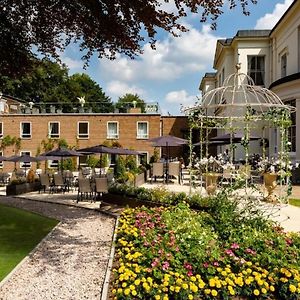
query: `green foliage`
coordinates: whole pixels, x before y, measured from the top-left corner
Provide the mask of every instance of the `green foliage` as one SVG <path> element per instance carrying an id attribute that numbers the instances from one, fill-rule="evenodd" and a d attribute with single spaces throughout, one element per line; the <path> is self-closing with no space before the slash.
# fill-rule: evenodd
<path id="1" fill-rule="evenodd" d="M 4 76 L 0 77 L 0 90 L 5 94 L 19 98 L 28 102 L 32 101 L 38 104 L 46 103 L 50 104 L 47 107 L 51 104 L 60 103 L 60 107 L 65 112 L 73 112 L 74 103 L 78 103 L 74 106 L 79 106 L 77 98 L 78 97 L 84 96 L 86 101 L 85 108 L 90 108 L 97 113 L 104 113 L 111 112 L 115 109 L 110 98 L 106 96 L 101 87 L 86 74 L 81 74 L 77 73 L 70 76 L 68 74 L 68 70 L 65 65 L 60 65 L 47 59 L 43 59 L 41 60 L 35 60 L 32 70 L 21 77 L 17 79 L 12 79 Z"/>
<path id="2" fill-rule="evenodd" d="M 133 173 L 134 174 L 138 174 L 139 172 L 138 165 L 137 167 L 136 157 L 133 155 L 128 155 L 125 160 L 125 166 L 128 170 L 129 171 Z"/>
<path id="3" fill-rule="evenodd" d="M 126 170 L 125 161 L 123 157 L 121 156 L 119 156 L 116 162 L 115 170 L 115 174 L 114 174 L 117 181 L 117 182 L 124 183 L 128 180 L 128 175 L 127 177 Z"/>
<path id="4" fill-rule="evenodd" d="M 3 151 L 6 147 L 13 146 L 16 154 L 21 148 L 21 139 L 19 136 L 18 138 L 14 136 L 7 135 L 3 137 L 1 141 L 1 145 L 0 147 Z"/>
<path id="5" fill-rule="evenodd" d="M 59 169 L 62 170 L 66 170 L 75 171 L 76 169 L 76 157 L 75 159 L 73 158 L 67 158 L 69 159 L 64 159 L 59 162 Z"/>
<path id="6" fill-rule="evenodd" d="M 119 112 L 127 112 L 129 108 L 138 107 L 136 108 L 141 108 L 141 112 L 145 112 L 145 101 L 138 96 L 137 94 L 132 94 L 128 93 L 121 97 L 120 96 L 115 106 L 118 110 L 119 108 Z"/>
<path id="7" fill-rule="evenodd" d="M 89 156 L 86 161 L 87 166 L 93 168 L 97 167 L 99 163 L 99 159 L 97 157 L 93 155 L 89 155 Z"/>
<path id="8" fill-rule="evenodd" d="M 150 164 L 156 162 L 160 161 L 159 160 L 159 156 L 160 157 L 158 148 L 155 148 L 154 151 L 153 155 L 150 157 Z"/>

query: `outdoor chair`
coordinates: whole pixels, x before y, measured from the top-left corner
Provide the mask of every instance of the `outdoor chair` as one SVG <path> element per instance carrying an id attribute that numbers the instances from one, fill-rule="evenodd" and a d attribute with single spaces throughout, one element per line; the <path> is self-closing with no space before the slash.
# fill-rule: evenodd
<path id="1" fill-rule="evenodd" d="M 66 187 L 69 193 L 70 188 L 72 191 L 75 186 L 75 183 L 74 176 L 72 172 L 68 170 L 66 170 L 63 172 L 63 176 L 64 182 L 66 185 Z"/>
<path id="2" fill-rule="evenodd" d="M 161 177 L 164 178 L 164 164 L 160 162 L 156 162 L 158 163 L 153 163 L 152 168 L 151 184 L 153 182 L 153 178 L 154 178 L 156 182 L 157 177 Z"/>
<path id="3" fill-rule="evenodd" d="M 178 178 L 178 183 L 180 184 L 182 183 L 181 174 L 181 166 L 179 162 L 170 162 L 169 165 L 168 176 L 171 177 L 169 176 L 173 176 L 177 178 Z"/>
<path id="4" fill-rule="evenodd" d="M 95 199 L 96 199 L 104 193 L 108 193 L 108 179 L 106 178 L 95 178 Z"/>
<path id="5" fill-rule="evenodd" d="M 45 194 L 47 188 L 48 188 L 50 193 L 51 189 L 51 186 L 49 178 L 49 175 L 47 174 L 41 174 L 39 175 L 40 179 L 40 183 L 39 194 L 41 191 L 41 189 L 43 189 Z"/>
<path id="6" fill-rule="evenodd" d="M 66 183 L 64 181 L 62 174 L 54 174 L 53 177 L 53 184 L 51 190 L 53 192 L 58 192 L 59 190 L 63 192 L 64 193 L 66 191 L 67 187 Z"/>
<path id="7" fill-rule="evenodd" d="M 232 184 L 234 180 L 234 178 L 236 174 L 234 174 L 232 170 L 228 169 L 224 169 L 223 172 L 220 184 L 223 186 L 227 186 Z"/>
<path id="8" fill-rule="evenodd" d="M 90 179 L 86 178 L 79 178 L 78 181 L 78 190 L 77 199 L 77 203 L 81 200 L 90 198 L 92 203 L 93 197 L 93 191 L 92 187 L 90 183 Z"/>

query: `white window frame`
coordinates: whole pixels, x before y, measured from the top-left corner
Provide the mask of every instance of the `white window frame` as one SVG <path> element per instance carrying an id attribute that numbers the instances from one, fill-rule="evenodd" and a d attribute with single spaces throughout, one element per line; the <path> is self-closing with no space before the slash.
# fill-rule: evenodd
<path id="1" fill-rule="evenodd" d="M 136 126 L 136 138 L 139 139 L 149 139 L 149 122 L 147 121 L 137 121 Z M 139 136 L 139 124 L 141 124 L 142 122 L 143 124 L 146 123 L 147 125 L 147 130 L 146 135 L 143 136 Z"/>
<path id="2" fill-rule="evenodd" d="M 32 137 L 32 122 L 23 121 L 21 122 L 20 123 L 20 135 L 21 139 L 31 139 Z M 22 124 L 25 124 L 26 123 L 30 124 L 30 134 L 29 132 L 28 136 L 24 136 L 23 133 Z"/>
<path id="3" fill-rule="evenodd" d="M 4 138 L 3 137 L 3 122 L 0 122 L 0 139 Z"/>
<path id="4" fill-rule="evenodd" d="M 59 160 L 48 160 L 48 167 L 52 169 L 58 168 Z"/>
<path id="5" fill-rule="evenodd" d="M 3 166 L 3 161 L 0 161 L 0 167 L 2 170 Z M 3 156 L 3 151 L 0 151 L 0 156 Z"/>
<path id="6" fill-rule="evenodd" d="M 117 121 L 108 121 L 107 124 L 107 139 L 119 139 L 119 122 Z M 114 136 L 110 136 L 109 133 L 109 124 L 117 124 L 117 134 Z"/>
<path id="7" fill-rule="evenodd" d="M 89 131 L 90 127 L 89 125 L 89 121 L 78 121 L 77 124 L 77 138 L 80 139 L 89 139 Z M 79 130 L 80 124 L 87 124 L 87 133 L 81 134 L 80 134 Z"/>
<path id="8" fill-rule="evenodd" d="M 280 64 L 281 74 L 281 78 L 286 77 L 287 75 L 287 53 L 283 53 L 280 58 Z"/>
<path id="9" fill-rule="evenodd" d="M 57 139 L 60 138 L 60 122 L 58 121 L 49 121 L 48 124 L 48 137 L 53 139 Z M 58 131 L 57 135 L 56 133 L 52 135 L 51 132 L 50 125 L 53 124 L 55 124 L 53 123 L 58 124 Z"/>
<path id="10" fill-rule="evenodd" d="M 20 168 L 25 169 L 25 164 L 26 166 L 26 168 L 27 170 L 31 168 L 32 164 L 31 162 L 20 162 Z M 22 150 L 21 152 L 20 150 L 20 156 L 24 155 L 28 155 L 31 156 L 31 151 Z"/>
<path id="11" fill-rule="evenodd" d="M 266 56 L 264 55 L 247 55 L 247 74 L 254 80 L 254 84 L 261 86 L 265 86 L 266 74 Z M 250 68 L 250 60 L 251 58 L 255 58 L 256 60 L 256 67 L 253 69 Z M 263 58 L 263 69 L 259 69 L 257 64 L 258 62 L 258 58 Z M 257 77 L 260 72 L 262 74 L 262 78 L 263 84 L 258 84 L 257 81 Z M 252 73 L 255 75 L 255 79 L 251 77 L 251 73 Z"/>

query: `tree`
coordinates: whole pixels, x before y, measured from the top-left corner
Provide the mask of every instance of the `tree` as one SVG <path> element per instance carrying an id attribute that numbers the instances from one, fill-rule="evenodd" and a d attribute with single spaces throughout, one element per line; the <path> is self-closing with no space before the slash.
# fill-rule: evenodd
<path id="1" fill-rule="evenodd" d="M 61 106 L 65 112 L 73 112 L 74 103 L 78 102 L 77 97 L 85 96 L 86 103 L 85 107 L 91 107 L 94 112 L 112 112 L 114 108 L 113 104 L 108 96 L 106 96 L 101 87 L 86 74 L 79 74 L 77 73 L 71 76 L 68 75 L 68 70 L 65 65 L 60 66 L 60 65 L 47 59 L 35 60 L 34 64 L 30 71 L 22 76 L 18 79 L 12 79 L 7 76 L 0 76 L 0 89 L 4 94 L 13 96 L 19 98 L 28 102 L 32 101 L 36 103 L 62 103 Z"/>
<path id="2" fill-rule="evenodd" d="M 141 108 L 141 112 L 145 112 L 145 101 L 138 96 L 137 94 L 132 94 L 128 93 L 121 97 L 120 96 L 115 106 L 118 110 L 119 108 L 119 112 L 127 112 L 127 110 L 131 107 L 136 107 Z"/>
<path id="3" fill-rule="evenodd" d="M 214 28 L 217 17 L 223 13 L 222 8 L 224 4 L 224 0 L 202 0 L 198 1 L 174 0 L 176 9 L 170 13 L 162 8 L 162 1 L 154 0 L 101 0 L 91 0 L 87 1 L 79 0 L 68 1 L 62 0 L 39 0 L 35 1 L 1 0 L 0 5 L 0 69 L 3 75 L 17 75 L 25 71 L 30 67 L 32 57 L 37 52 L 58 59 L 60 51 L 63 51 L 70 42 L 75 41 L 80 42 L 80 48 L 83 53 L 83 59 L 87 62 L 95 51 L 99 57 L 115 58 L 116 53 L 123 53 L 131 57 L 141 53 L 142 44 L 149 41 L 154 49 L 156 40 L 156 34 L 160 28 L 176 36 L 178 31 L 186 31 L 185 27 L 179 23 L 181 18 L 186 16 L 189 11 L 196 13 L 200 12 L 200 18 L 203 22 L 210 18 Z M 258 0 L 228 0 L 231 9 L 239 4 L 242 8 L 244 14 L 248 15 L 247 7 L 249 2 L 256 3 Z"/>
<path id="4" fill-rule="evenodd" d="M 92 108 L 93 112 L 100 113 L 106 113 L 114 111 L 114 106 L 110 98 L 111 97 L 106 96 L 101 87 L 86 74 L 82 74 L 76 73 L 70 77 L 67 83 L 67 88 L 63 91 L 68 99 L 72 101 L 78 101 L 77 97 L 85 97 L 85 105 L 83 106 L 88 107 Z"/>

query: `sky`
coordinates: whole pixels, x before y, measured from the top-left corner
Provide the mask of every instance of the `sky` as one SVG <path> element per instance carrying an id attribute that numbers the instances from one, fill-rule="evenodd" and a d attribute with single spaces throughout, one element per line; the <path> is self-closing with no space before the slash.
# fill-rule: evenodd
<path id="1" fill-rule="evenodd" d="M 294 0 L 258 0 L 256 5 L 249 3 L 250 16 L 243 15 L 239 6 L 231 11 L 225 4 L 223 13 L 217 20 L 217 30 L 211 30 L 209 23 L 200 23 L 200 15 L 190 15 L 181 21 L 190 29 L 187 33 L 182 33 L 180 37 L 175 38 L 167 34 L 159 34 L 156 49 L 152 50 L 148 44 L 143 45 L 144 53 L 134 60 L 122 55 L 118 55 L 116 60 L 100 59 L 95 56 L 91 59 L 89 67 L 84 70 L 83 63 L 80 58 L 82 54 L 74 44 L 70 45 L 62 55 L 62 60 L 68 67 L 71 73 L 86 73 L 99 84 L 107 96 L 116 101 L 126 93 L 138 94 L 146 102 L 158 102 L 163 115 L 181 115 L 181 105 L 186 106 L 195 103 L 200 96 L 199 85 L 201 80 L 205 73 L 214 71 L 212 67 L 217 39 L 233 37 L 239 29 L 271 29 L 291 4 Z"/>

